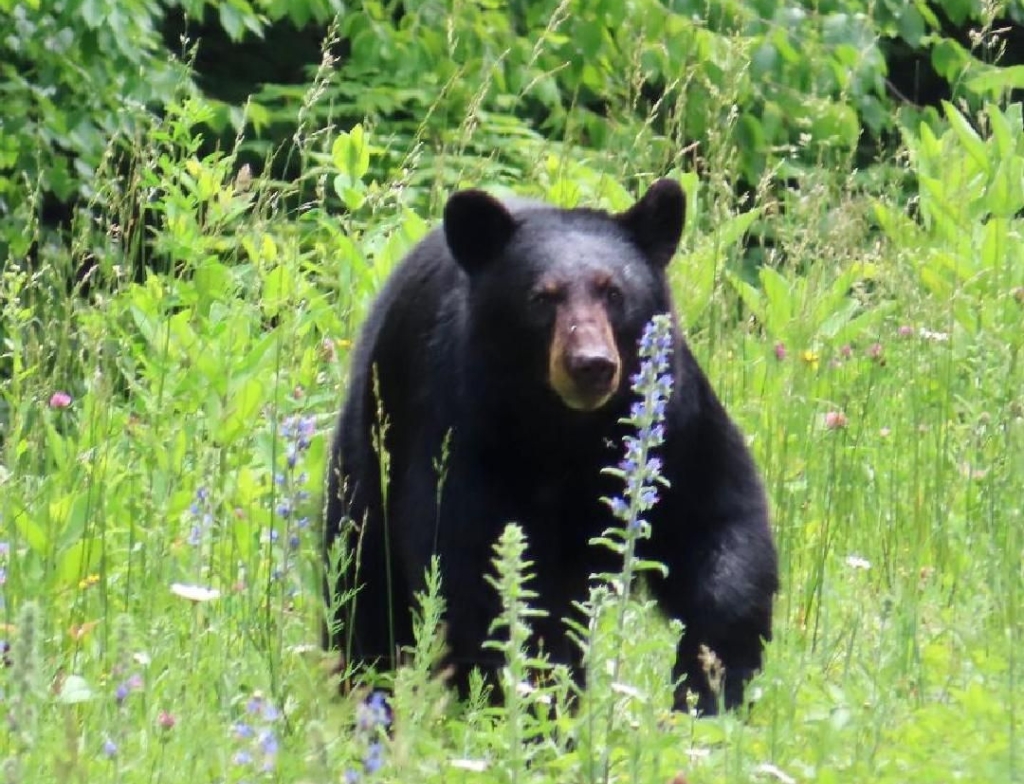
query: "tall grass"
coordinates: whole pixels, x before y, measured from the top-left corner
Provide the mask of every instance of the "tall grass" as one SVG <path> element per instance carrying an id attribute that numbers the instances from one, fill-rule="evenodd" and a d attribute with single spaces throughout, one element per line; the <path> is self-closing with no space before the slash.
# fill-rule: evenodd
<path id="1" fill-rule="evenodd" d="M 501 135 L 470 116 L 437 151 L 415 144 L 389 179 L 371 182 L 365 160 L 389 141 L 354 129 L 296 134 L 304 176 L 297 190 L 242 171 L 235 151 L 201 155 L 194 128 L 206 109 L 190 98 L 138 138 L 138 162 L 124 182 L 112 166 L 98 175 L 102 221 L 80 221 L 67 245 L 42 251 L 34 267 L 8 258 L 0 276 L 3 375 L 0 381 L 0 596 L 12 666 L 0 675 L 7 720 L 0 746 L 7 781 L 475 780 L 786 781 L 854 782 L 1011 781 L 1024 775 L 1020 722 L 1024 465 L 1024 377 L 1020 361 L 1024 292 L 1019 180 L 1024 150 L 1018 107 L 966 119 L 951 109 L 945 136 L 907 128 L 901 167 L 919 179 L 915 218 L 903 205 L 900 179 L 865 192 L 840 171 L 819 170 L 790 193 L 762 185 L 748 204 L 732 200 L 730 134 L 715 128 L 701 146 L 710 175 L 700 180 L 651 146 L 652 124 L 622 125 L 604 148 L 584 151 L 535 139 L 516 139 L 533 168 L 513 182 L 494 159 L 468 159 L 461 151 Z M 675 166 L 689 191 L 692 221 L 673 269 L 673 286 L 689 342 L 753 444 L 770 492 L 783 576 L 774 634 L 750 713 L 705 720 L 670 714 L 673 635 L 640 598 L 623 607 L 613 651 L 595 646 L 596 666 L 621 662 L 612 689 L 575 713 L 565 709 L 569 679 L 556 669 L 541 687 L 551 715 L 523 724 L 526 699 L 495 711 L 477 697 L 460 706 L 431 677 L 439 617 L 436 584 L 424 599 L 417 656 L 395 677 L 394 722 L 368 713 L 363 691 L 339 698 L 326 660 L 314 649 L 322 616 L 315 533 L 327 444 L 356 329 L 387 272 L 436 217 L 443 193 L 405 189 L 411 173 L 427 175 L 456 166 L 466 183 L 484 182 L 572 203 L 624 207 L 637 181 Z M 744 267 L 741 238 L 755 216 L 771 223 L 775 243 L 758 272 Z M 160 271 L 134 274 L 139 253 Z M 487 73 L 479 75 L 479 96 L 496 87 Z M 587 724 L 610 715 L 606 732 Z M 507 765 L 510 743 L 523 754 Z M 96 270 L 82 287 L 83 264 Z M 352 208 L 338 217 L 337 198 Z"/>

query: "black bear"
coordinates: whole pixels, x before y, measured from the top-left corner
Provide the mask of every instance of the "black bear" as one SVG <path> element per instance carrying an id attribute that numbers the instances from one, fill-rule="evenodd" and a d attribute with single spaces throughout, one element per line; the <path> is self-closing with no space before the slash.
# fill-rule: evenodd
<path id="1" fill-rule="evenodd" d="M 579 655 L 562 621 L 587 594 L 589 575 L 621 568 L 608 549 L 587 544 L 613 522 L 604 498 L 621 494 L 621 481 L 601 471 L 622 459 L 623 419 L 634 398 L 628 381 L 638 368 L 638 338 L 653 315 L 673 313 L 665 272 L 680 240 L 686 208 L 680 184 L 663 178 L 627 211 L 615 215 L 596 209 L 564 209 L 518 199 L 501 201 L 479 190 L 456 191 L 446 203 L 442 226 L 428 234 L 394 271 L 379 296 L 355 348 L 348 393 L 329 458 L 324 545 L 343 535 L 358 553 L 358 566 L 341 575 L 338 589 L 359 588 L 355 601 L 342 608 L 326 641 L 358 661 L 393 667 L 397 650 L 412 643 L 410 608 L 433 553 L 439 554 L 449 656 L 461 692 L 473 665 L 487 673 L 499 665 L 494 650 L 481 648 L 500 603 L 487 581 L 495 540 L 510 520 L 522 525 L 534 565 L 533 587 L 548 615 L 533 625 L 551 659 L 579 665 Z M 650 587 L 664 612 L 686 624 L 673 674 L 687 677 L 675 696 L 675 708 L 685 710 L 687 690 L 695 691 L 699 711 L 713 713 L 718 704 L 702 665 L 701 646 L 708 646 L 724 667 L 723 703 L 729 708 L 741 703 L 745 683 L 761 664 L 763 640 L 769 639 L 778 566 L 762 485 L 747 447 L 673 322 L 672 393 L 665 412 L 662 473 L 670 484 L 648 517 L 652 529 L 638 555 L 666 564 L 668 573 L 651 578 Z"/>

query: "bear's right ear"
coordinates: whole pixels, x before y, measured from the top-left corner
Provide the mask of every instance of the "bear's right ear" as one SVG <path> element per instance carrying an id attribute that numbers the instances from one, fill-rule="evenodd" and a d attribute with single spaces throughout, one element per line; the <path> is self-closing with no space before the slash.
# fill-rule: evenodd
<path id="1" fill-rule="evenodd" d="M 515 220 L 508 210 L 499 200 L 480 190 L 472 189 L 454 193 L 448 200 L 444 210 L 443 227 L 447 244 L 454 258 L 467 272 L 472 274 L 480 269 L 500 253 L 511 237 L 516 225 Z"/>

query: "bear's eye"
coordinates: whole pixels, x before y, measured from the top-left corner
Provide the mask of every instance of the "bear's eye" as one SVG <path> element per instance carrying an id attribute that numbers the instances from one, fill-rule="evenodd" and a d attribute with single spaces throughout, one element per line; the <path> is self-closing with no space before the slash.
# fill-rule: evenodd
<path id="1" fill-rule="evenodd" d="M 618 305 L 622 303 L 623 299 L 623 292 L 616 284 L 611 281 L 605 281 L 599 287 L 599 291 L 609 305 Z"/>
<path id="2" fill-rule="evenodd" d="M 563 297 L 563 292 L 559 288 L 552 286 L 545 286 L 531 292 L 530 297 L 530 304 L 537 307 L 549 307 L 558 303 Z"/>

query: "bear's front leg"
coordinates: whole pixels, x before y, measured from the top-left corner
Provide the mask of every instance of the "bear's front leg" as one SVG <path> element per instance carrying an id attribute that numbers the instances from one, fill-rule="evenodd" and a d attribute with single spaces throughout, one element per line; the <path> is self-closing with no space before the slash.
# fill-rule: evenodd
<path id="1" fill-rule="evenodd" d="M 685 712 L 694 706 L 701 714 L 713 715 L 722 707 L 732 709 L 742 705 L 745 685 L 761 666 L 764 642 L 770 639 L 773 597 L 777 589 L 777 571 L 775 550 L 766 521 L 757 516 L 707 528 L 684 545 L 676 542 L 675 557 L 667 559 L 668 577 L 653 581 L 652 588 L 666 614 L 682 621 L 685 627 L 678 649 L 673 674 L 675 680 L 686 677 L 676 688 L 673 708 Z M 695 706 L 689 705 L 687 697 L 696 701 Z"/>

